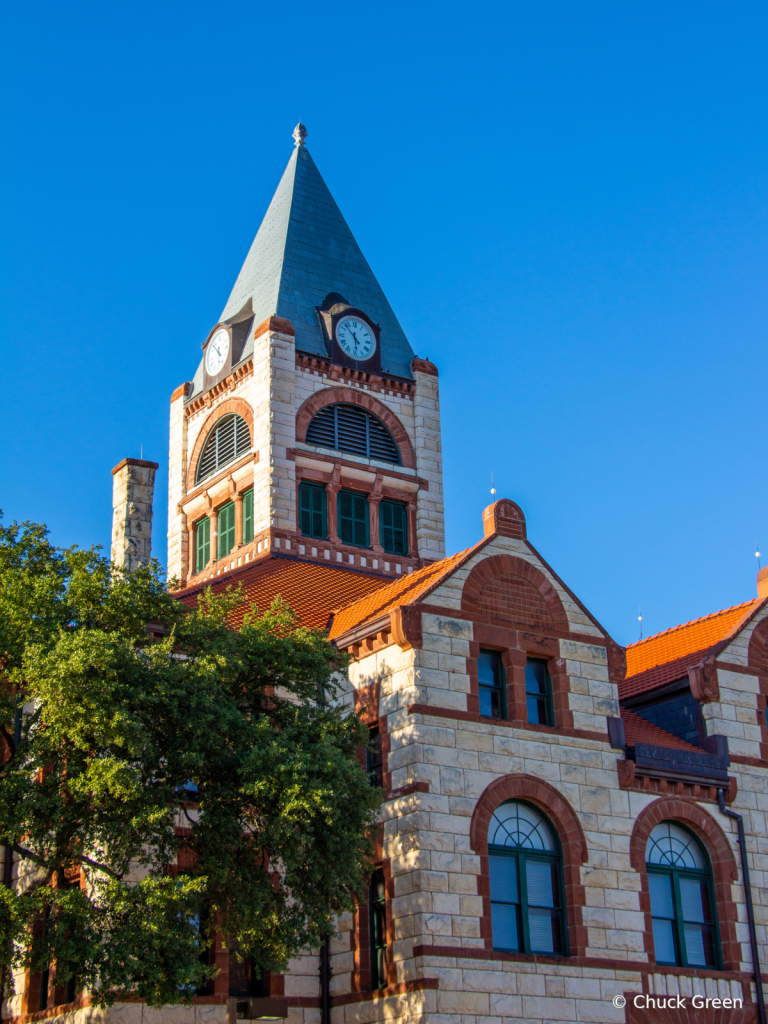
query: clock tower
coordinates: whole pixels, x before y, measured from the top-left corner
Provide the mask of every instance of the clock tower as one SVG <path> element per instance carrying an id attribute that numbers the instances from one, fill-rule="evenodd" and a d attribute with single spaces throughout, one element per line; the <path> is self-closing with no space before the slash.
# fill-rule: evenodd
<path id="1" fill-rule="evenodd" d="M 172 394 L 170 420 L 168 569 L 186 585 L 195 585 L 270 558 L 285 557 L 381 576 L 398 577 L 444 556 L 444 532 L 438 376 L 435 365 L 415 355 L 389 303 L 305 146 L 306 130 L 300 123 L 294 132 L 295 148 L 218 322 L 210 326 L 195 377 Z"/>

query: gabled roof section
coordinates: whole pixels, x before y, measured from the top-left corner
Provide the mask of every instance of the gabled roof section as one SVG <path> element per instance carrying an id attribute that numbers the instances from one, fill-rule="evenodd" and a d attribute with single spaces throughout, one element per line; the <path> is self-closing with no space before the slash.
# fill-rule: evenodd
<path id="1" fill-rule="evenodd" d="M 199 594 L 210 586 L 214 593 L 223 593 L 230 585 L 235 587 L 242 582 L 246 600 L 233 614 L 228 623 L 235 628 L 240 626 L 246 613 L 254 603 L 262 611 L 267 610 L 278 595 L 297 613 L 302 625 L 313 628 L 327 629 L 331 610 L 387 585 L 389 578 L 314 562 L 307 562 L 284 555 L 272 555 L 216 579 L 180 592 L 178 596 L 187 604 L 194 604 Z"/>
<path id="2" fill-rule="evenodd" d="M 651 690 L 685 676 L 689 666 L 699 661 L 712 647 L 726 639 L 731 631 L 756 608 L 761 599 L 754 599 L 669 629 L 627 647 L 627 672 L 625 680 L 619 686 L 620 698 L 624 699 Z"/>
<path id="3" fill-rule="evenodd" d="M 477 544 L 445 559 L 440 560 L 401 578 L 380 589 L 350 603 L 345 607 L 341 607 L 334 612 L 330 633 L 331 639 L 336 639 L 368 621 L 375 621 L 390 613 L 396 607 L 411 604 L 424 597 L 454 571 L 487 541 L 483 540 Z"/>
<path id="4" fill-rule="evenodd" d="M 621 709 L 621 718 L 624 723 L 627 746 L 633 746 L 639 743 L 651 744 L 657 746 L 676 749 L 683 749 L 700 752 L 699 748 L 655 725 L 647 721 L 638 715 L 626 709 Z"/>
<path id="5" fill-rule="evenodd" d="M 290 320 L 294 326 L 296 349 L 323 357 L 328 356 L 316 309 L 332 291 L 339 293 L 353 306 L 360 308 L 381 326 L 382 371 L 412 380 L 410 364 L 415 355 L 392 309 L 308 151 L 302 144 L 295 148 L 238 277 L 220 320 L 228 321 L 248 307 L 257 324 L 274 315 Z"/>

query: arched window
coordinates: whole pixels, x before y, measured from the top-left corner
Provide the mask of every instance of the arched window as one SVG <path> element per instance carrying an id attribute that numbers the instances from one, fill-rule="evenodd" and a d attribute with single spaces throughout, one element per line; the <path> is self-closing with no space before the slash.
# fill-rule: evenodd
<path id="1" fill-rule="evenodd" d="M 244 418 L 237 414 L 229 414 L 220 419 L 207 437 L 199 460 L 196 477 L 196 484 L 215 474 L 218 470 L 250 450 L 251 446 L 251 439 L 248 426 Z"/>
<path id="2" fill-rule="evenodd" d="M 350 404 L 335 404 L 326 406 L 317 413 L 310 422 L 306 434 L 306 443 L 400 465 L 400 452 L 391 434 L 381 421 L 365 410 Z"/>
<path id="3" fill-rule="evenodd" d="M 681 826 L 665 820 L 654 827 L 647 841 L 646 855 L 656 963 L 693 967 L 718 967 L 720 958 L 717 934 L 715 905 L 711 870 L 706 853 L 693 835 Z"/>
<path id="4" fill-rule="evenodd" d="M 567 951 L 562 874 L 562 861 L 558 841 L 551 826 L 537 810 L 525 803 L 510 801 L 501 805 L 494 814 L 489 827 L 488 843 L 493 941 L 494 950 L 565 955 Z"/>

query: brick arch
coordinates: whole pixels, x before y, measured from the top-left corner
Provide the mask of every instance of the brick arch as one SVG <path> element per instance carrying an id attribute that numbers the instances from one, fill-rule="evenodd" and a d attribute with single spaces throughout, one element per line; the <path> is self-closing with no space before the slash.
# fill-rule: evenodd
<path id="1" fill-rule="evenodd" d="M 553 585 L 541 571 L 529 562 L 516 556 L 498 554 L 486 558 L 473 568 L 464 584 L 462 596 L 462 611 L 494 620 L 510 621 L 541 629 L 551 628 L 566 633 L 570 628 L 563 604 Z"/>
<path id="2" fill-rule="evenodd" d="M 475 806 L 470 827 L 470 846 L 480 856 L 481 866 L 477 880 L 478 894 L 483 900 L 483 916 L 481 922 L 481 935 L 488 951 L 493 949 L 491 921 L 490 882 L 488 855 L 488 830 L 493 813 L 503 803 L 509 800 L 518 800 L 530 803 L 540 810 L 553 826 L 561 844 L 569 951 L 570 956 L 583 955 L 587 945 L 587 931 L 583 923 L 582 910 L 585 903 L 585 892 L 581 882 L 580 865 L 588 861 L 588 848 L 583 828 L 576 814 L 564 797 L 549 783 L 526 774 L 511 774 L 497 779 L 486 788 Z"/>
<path id="3" fill-rule="evenodd" d="M 647 840 L 653 828 L 662 821 L 678 822 L 694 833 L 708 854 L 712 870 L 721 946 L 724 968 L 733 971 L 740 970 L 741 949 L 736 937 L 737 908 L 732 899 L 731 884 L 739 879 L 735 855 L 726 835 L 715 819 L 696 802 L 683 797 L 667 797 L 658 799 L 641 811 L 635 823 L 630 841 L 630 863 L 641 878 L 640 904 L 645 916 L 645 948 L 653 964 L 655 961 L 652 933 L 652 919 L 645 856 Z"/>
<path id="4" fill-rule="evenodd" d="M 221 403 L 208 417 L 198 435 L 188 463 L 187 478 L 187 493 L 195 487 L 195 479 L 198 461 L 207 437 L 216 424 L 223 416 L 235 413 L 241 415 L 248 425 L 253 446 L 254 431 L 253 412 L 250 404 L 240 398 L 230 398 Z"/>
<path id="5" fill-rule="evenodd" d="M 368 392 L 342 387 L 331 387 L 316 393 L 306 400 L 299 409 L 296 418 L 296 441 L 305 443 L 307 429 L 312 418 L 323 408 L 329 405 L 341 403 L 355 405 L 365 409 L 381 421 L 387 428 L 398 446 L 402 466 L 409 468 L 416 469 L 416 458 L 412 442 L 405 428 L 397 416 L 385 405 Z"/>
<path id="6" fill-rule="evenodd" d="M 768 617 L 759 623 L 753 631 L 748 650 L 748 661 L 749 667 L 755 669 L 758 675 L 768 677 Z"/>

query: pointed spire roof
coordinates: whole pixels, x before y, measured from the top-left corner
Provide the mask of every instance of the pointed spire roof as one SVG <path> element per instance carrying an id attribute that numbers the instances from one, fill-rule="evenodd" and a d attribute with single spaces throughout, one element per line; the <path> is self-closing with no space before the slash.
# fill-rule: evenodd
<path id="1" fill-rule="evenodd" d="M 295 148 L 238 277 L 221 317 L 222 321 L 230 320 L 244 310 L 254 314 L 257 324 L 272 315 L 286 318 L 294 324 L 296 349 L 325 357 L 327 352 L 316 309 L 331 292 L 339 293 L 352 305 L 361 309 L 381 326 L 381 357 L 383 371 L 410 379 L 412 375 L 410 367 L 414 354 L 394 313 L 345 220 L 304 144 L 306 130 L 300 123 L 294 132 Z"/>

